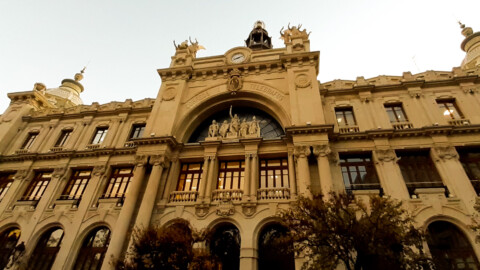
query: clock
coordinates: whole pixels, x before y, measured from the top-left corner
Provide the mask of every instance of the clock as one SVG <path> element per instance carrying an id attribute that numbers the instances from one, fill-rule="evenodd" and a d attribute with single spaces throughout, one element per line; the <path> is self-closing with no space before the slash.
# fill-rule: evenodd
<path id="1" fill-rule="evenodd" d="M 233 54 L 231 58 L 231 62 L 235 64 L 241 63 L 245 61 L 246 57 L 243 53 L 236 53 L 234 54 Z"/>

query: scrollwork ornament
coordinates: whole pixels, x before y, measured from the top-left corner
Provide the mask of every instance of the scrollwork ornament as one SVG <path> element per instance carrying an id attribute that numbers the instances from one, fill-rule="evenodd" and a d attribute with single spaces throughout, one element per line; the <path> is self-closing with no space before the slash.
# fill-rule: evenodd
<path id="1" fill-rule="evenodd" d="M 321 144 L 319 145 L 314 145 L 313 148 L 313 154 L 318 157 L 324 157 L 329 156 L 332 152 L 328 144 Z"/>
<path id="2" fill-rule="evenodd" d="M 252 203 L 245 203 L 243 204 L 242 205 L 242 211 L 245 216 L 249 217 L 253 216 L 256 212 L 256 204 Z"/>
<path id="3" fill-rule="evenodd" d="M 311 153 L 310 147 L 306 145 L 296 145 L 298 146 L 294 146 L 294 153 L 295 158 L 308 157 Z"/>
<path id="4" fill-rule="evenodd" d="M 377 149 L 379 150 L 375 150 L 377 160 L 382 163 L 385 162 L 390 162 L 395 161 L 395 163 L 398 159 L 393 149 Z"/>
<path id="5" fill-rule="evenodd" d="M 294 81 L 296 86 L 299 88 L 305 88 L 311 85 L 311 80 L 309 78 L 307 74 L 302 74 L 304 73 L 297 75 Z"/>

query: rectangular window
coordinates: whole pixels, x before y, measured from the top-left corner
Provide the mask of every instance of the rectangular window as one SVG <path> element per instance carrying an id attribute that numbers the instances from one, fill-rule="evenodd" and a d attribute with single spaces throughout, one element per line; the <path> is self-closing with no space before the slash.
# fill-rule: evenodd
<path id="1" fill-rule="evenodd" d="M 8 191 L 10 187 L 13 182 L 14 178 L 14 174 L 12 173 L 3 173 L 1 174 L 0 175 L 0 202 L 4 197 L 5 195 Z"/>
<path id="2" fill-rule="evenodd" d="M 243 161 L 220 161 L 219 175 L 217 185 L 217 189 L 224 190 L 243 189 L 244 180 L 244 176 L 245 162 Z"/>
<path id="3" fill-rule="evenodd" d="M 430 188 L 445 187 L 439 174 L 430 156 L 428 151 L 409 152 L 408 151 L 404 152 L 396 152 L 399 159 L 398 164 L 400 168 L 401 172 L 410 194 L 414 194 L 415 188 Z"/>
<path id="4" fill-rule="evenodd" d="M 30 132 L 22 145 L 21 149 L 30 149 L 33 144 L 39 133 L 37 132 Z"/>
<path id="5" fill-rule="evenodd" d="M 114 168 L 110 177 L 110 179 L 105 191 L 103 198 L 124 198 L 127 192 L 131 182 L 133 175 L 133 167 L 127 167 L 125 168 Z"/>
<path id="6" fill-rule="evenodd" d="M 141 138 L 145 129 L 145 124 L 135 124 L 137 125 L 133 125 L 132 130 L 130 134 L 129 139 L 134 139 Z"/>
<path id="7" fill-rule="evenodd" d="M 407 122 L 408 120 L 405 114 L 403 109 L 402 104 L 398 103 L 394 104 L 386 104 L 384 105 L 387 113 L 389 117 L 390 122 L 392 123 L 403 122 Z"/>
<path id="8" fill-rule="evenodd" d="M 51 171 L 49 172 L 39 172 L 35 173 L 34 179 L 31 182 L 27 189 L 22 198 L 22 200 L 27 201 L 36 201 L 40 200 L 48 185 L 50 181 L 52 176 L 52 172 Z"/>
<path id="9" fill-rule="evenodd" d="M 55 147 L 60 147 L 65 146 L 66 143 L 72 132 L 72 130 L 62 130 L 62 131 L 56 143 L 55 142 Z"/>
<path id="10" fill-rule="evenodd" d="M 474 149 L 461 149 L 458 151 L 460 156 L 460 161 L 475 190 L 477 194 L 480 194 L 480 149 L 476 148 Z"/>
<path id="11" fill-rule="evenodd" d="M 176 191 L 198 191 L 200 181 L 203 170 L 203 164 L 201 163 L 191 163 L 187 164 L 182 164 L 182 166 L 177 185 Z"/>
<path id="12" fill-rule="evenodd" d="M 464 118 L 460 111 L 456 105 L 455 100 L 451 99 L 447 99 L 449 100 L 436 100 L 438 106 L 442 113 L 444 117 L 450 120 L 450 119 L 454 119 L 456 120 Z"/>
<path id="13" fill-rule="evenodd" d="M 371 156 L 370 154 L 351 155 L 340 154 L 340 165 L 343 179 L 347 192 L 354 190 L 362 190 L 377 189 L 381 189 L 381 188 Z"/>
<path id="14" fill-rule="evenodd" d="M 353 113 L 353 109 L 351 107 L 347 107 L 345 108 L 335 108 L 335 112 L 338 125 L 341 126 L 352 126 L 356 125 L 356 121 Z"/>
<path id="15" fill-rule="evenodd" d="M 71 177 L 60 198 L 60 199 L 64 200 L 68 200 L 81 199 L 81 198 L 86 187 L 91 177 L 92 170 L 90 169 L 86 169 L 84 170 L 74 170 Z"/>
<path id="16" fill-rule="evenodd" d="M 276 188 L 289 187 L 288 163 L 286 158 L 281 159 L 265 159 L 260 161 L 260 179 L 259 188 Z"/>
<path id="17" fill-rule="evenodd" d="M 95 132 L 95 134 L 91 142 L 91 144 L 101 144 L 105 138 L 106 135 L 108 131 L 108 127 L 98 127 Z"/>

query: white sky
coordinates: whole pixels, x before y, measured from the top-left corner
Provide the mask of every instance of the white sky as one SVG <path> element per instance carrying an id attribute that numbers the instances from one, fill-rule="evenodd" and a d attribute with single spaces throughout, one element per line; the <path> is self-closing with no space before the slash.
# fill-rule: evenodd
<path id="1" fill-rule="evenodd" d="M 455 66 L 459 66 L 465 55 L 459 46 L 463 38 L 456 20 L 460 20 L 475 31 L 480 31 L 480 0 L 435 1 L 417 0 L 392 1 L 388 0 L 370 1 L 358 0 L 318 1 L 246 1 L 223 0 L 181 1 L 140 0 L 134 1 L 66 0 L 0 0 L 0 114 L 4 111 L 9 103 L 6 93 L 32 90 L 35 82 L 42 82 L 49 88 L 58 87 L 64 78 L 73 78 L 74 74 L 88 64 L 83 83 L 85 90 L 81 96 L 85 104 L 96 102 L 122 101 L 128 98 L 136 100 L 148 97 L 155 98 L 161 82 L 155 69 L 168 67 L 175 50 L 172 41 L 176 40 L 177 44 L 191 36 L 208 49 L 198 52 L 197 58 L 222 54 L 233 47 L 242 46 L 257 19 L 263 20 L 276 48 L 285 46 L 279 38 L 279 30 L 290 22 L 294 25 L 301 24 L 311 33 L 311 49 L 320 51 L 320 72 L 318 78 L 322 83 L 340 78 L 354 80 L 358 75 L 368 78 L 380 75 L 401 75 L 405 70 L 415 73 L 431 70 L 449 71 Z"/>

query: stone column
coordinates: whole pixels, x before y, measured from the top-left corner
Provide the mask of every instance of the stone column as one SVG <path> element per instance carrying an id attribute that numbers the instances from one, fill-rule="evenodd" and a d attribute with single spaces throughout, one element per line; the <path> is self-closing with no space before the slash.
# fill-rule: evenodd
<path id="1" fill-rule="evenodd" d="M 432 155 L 437 169 L 449 191 L 451 196 L 456 197 L 461 196 L 461 198 L 464 202 L 469 210 L 472 211 L 477 197 L 474 188 L 465 172 L 462 165 L 459 160 L 459 156 L 455 148 L 450 145 L 442 145 L 440 146 L 436 146 L 432 148 Z"/>
<path id="2" fill-rule="evenodd" d="M 134 171 L 134 175 L 130 185 L 129 192 L 126 196 L 126 198 L 116 222 L 113 230 L 109 246 L 105 255 L 105 259 L 102 265 L 102 269 L 114 269 L 113 265 L 110 263 L 111 259 L 119 259 L 122 253 L 123 247 L 126 239 L 128 239 L 128 231 L 138 198 L 143 179 L 145 175 L 145 170 L 146 156 L 136 156 L 135 159 L 136 166 Z"/>
<path id="3" fill-rule="evenodd" d="M 177 180 L 180 168 L 180 161 L 178 157 L 174 157 L 173 159 L 172 157 L 172 166 L 171 171 L 165 184 L 165 187 L 163 191 L 162 199 L 162 203 L 167 203 L 169 199 L 170 193 L 171 191 L 172 193 L 172 186 L 174 186 L 177 184 Z"/>
<path id="4" fill-rule="evenodd" d="M 297 194 L 297 188 L 296 179 L 295 168 L 293 151 L 290 151 L 289 149 L 288 156 L 288 160 L 289 180 L 289 186 L 292 198 L 296 198 Z"/>
<path id="5" fill-rule="evenodd" d="M 245 154 L 245 159 L 244 186 L 243 190 L 244 190 L 243 196 L 242 199 L 244 201 L 248 201 L 250 200 L 251 190 L 250 188 L 252 179 L 252 175 L 251 169 L 252 171 L 251 164 L 251 154 Z"/>
<path id="6" fill-rule="evenodd" d="M 135 224 L 135 227 L 140 228 L 147 228 L 149 225 L 159 188 L 160 182 L 164 168 L 168 165 L 168 161 L 166 157 L 158 155 L 156 156 L 152 156 L 150 161 L 152 165 L 152 171 L 149 178 L 137 216 Z"/>
<path id="7" fill-rule="evenodd" d="M 240 270 L 248 270 L 257 269 L 258 267 L 257 263 L 258 257 L 258 253 L 256 249 L 252 247 L 241 247 L 240 252 Z"/>
<path id="8" fill-rule="evenodd" d="M 259 162 L 257 153 L 252 153 L 251 156 L 251 173 L 250 190 L 251 198 L 255 199 L 256 201 L 257 195 L 257 189 L 259 185 Z"/>
<path id="9" fill-rule="evenodd" d="M 119 117 L 120 117 L 119 121 L 120 121 L 118 129 L 118 132 L 116 132 L 111 144 L 112 147 L 116 147 L 119 139 L 121 136 L 124 129 L 125 123 L 127 118 L 127 114 L 120 114 Z M 124 145 L 124 141 L 121 145 L 122 148 Z M 129 136 L 128 134 L 127 136 Z"/>
<path id="10" fill-rule="evenodd" d="M 203 168 L 203 172 L 201 176 L 200 182 L 199 193 L 199 199 L 200 201 L 204 201 L 205 199 L 206 190 L 208 187 L 208 180 L 209 170 L 210 158 L 207 156 L 205 156 L 204 159 Z"/>
<path id="11" fill-rule="evenodd" d="M 294 147 L 294 155 L 296 160 L 298 177 L 297 181 L 298 187 L 298 191 L 299 195 L 310 196 L 311 194 L 310 188 L 311 184 L 310 174 L 309 170 L 308 157 L 311 152 L 310 147 L 305 145 L 298 145 Z"/>
<path id="12" fill-rule="evenodd" d="M 210 158 L 209 166 L 208 170 L 209 172 L 206 185 L 206 190 L 205 199 L 208 201 L 210 201 L 213 188 L 214 185 L 216 185 L 216 170 L 218 161 L 216 155 L 213 155 L 209 156 L 209 160 Z"/>
<path id="13" fill-rule="evenodd" d="M 327 142 L 326 144 L 317 145 L 313 146 L 313 153 L 317 158 L 317 162 L 319 173 L 321 190 L 322 194 L 327 195 L 333 191 L 333 181 L 330 168 L 329 156 L 333 154 Z"/>
<path id="14" fill-rule="evenodd" d="M 386 195 L 388 195 L 396 199 L 402 200 L 406 200 L 410 198 L 408 191 L 399 167 L 397 163 L 398 159 L 396 155 L 394 149 L 379 149 L 375 150 L 372 154 L 376 164 L 379 180 L 382 187 Z"/>

